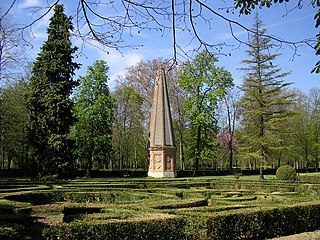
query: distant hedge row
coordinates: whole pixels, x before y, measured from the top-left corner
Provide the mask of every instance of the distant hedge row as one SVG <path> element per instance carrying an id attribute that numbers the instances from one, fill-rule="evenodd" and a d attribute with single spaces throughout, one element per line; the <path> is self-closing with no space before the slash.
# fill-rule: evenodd
<path id="1" fill-rule="evenodd" d="M 320 228 L 320 205 L 312 205 L 308 205 L 289 207 L 277 209 L 252 210 L 248 210 L 226 214 L 200 213 L 195 213 L 194 216 L 185 214 L 162 219 L 153 219 L 137 221 L 121 221 L 111 222 L 107 221 L 87 222 L 76 222 L 66 223 L 44 229 L 43 234 L 46 240 L 55 240 L 59 239 L 68 240 L 76 240 L 80 239 L 93 240 L 102 240 L 111 239 L 115 240 L 136 239 L 208 239 L 216 240 L 256 239 L 263 239 L 294 234 L 307 231 L 313 231 Z"/>
<path id="2" fill-rule="evenodd" d="M 147 177 L 147 171 L 143 170 L 100 170 L 94 170 L 90 173 L 92 178 L 112 178 L 133 177 Z M 28 171 L 24 169 L 0 169 L 0 177 L 37 177 L 37 174 L 34 172 Z M 198 175 L 201 176 L 220 176 L 234 174 L 234 170 L 199 170 Z M 178 177 L 190 177 L 194 176 L 194 170 L 180 170 L 176 172 Z M 241 175 L 259 175 L 259 169 L 245 169 L 241 170 Z M 76 170 L 73 176 L 69 177 L 86 177 L 86 170 Z M 309 168 L 307 169 L 296 169 L 297 173 L 313 172 L 317 172 L 318 170 L 314 168 Z M 265 169 L 264 172 L 265 175 L 275 175 L 277 169 Z"/>

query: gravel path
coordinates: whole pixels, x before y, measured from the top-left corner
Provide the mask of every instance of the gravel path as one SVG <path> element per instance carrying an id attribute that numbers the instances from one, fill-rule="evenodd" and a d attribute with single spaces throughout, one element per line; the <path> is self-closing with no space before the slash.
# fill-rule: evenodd
<path id="1" fill-rule="evenodd" d="M 307 232 L 299 234 L 298 234 L 282 237 L 270 239 L 273 240 L 320 240 L 320 230 L 318 230 L 314 232 Z"/>

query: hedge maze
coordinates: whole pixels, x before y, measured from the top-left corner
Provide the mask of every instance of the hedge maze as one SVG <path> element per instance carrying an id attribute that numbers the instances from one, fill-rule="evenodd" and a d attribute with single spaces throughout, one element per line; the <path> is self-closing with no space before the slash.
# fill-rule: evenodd
<path id="1" fill-rule="evenodd" d="M 80 179 L 63 182 L 50 182 L 44 183 L 20 179 L 0 179 L 0 239 L 46 239 L 51 240 L 62 239 L 66 240 L 87 239 L 93 240 L 118 239 L 263 239 L 320 229 L 320 177 L 305 177 L 301 176 L 298 182 L 287 182 L 274 179 L 263 181 L 224 179 L 218 177 L 167 179 L 131 178 L 107 179 Z"/>

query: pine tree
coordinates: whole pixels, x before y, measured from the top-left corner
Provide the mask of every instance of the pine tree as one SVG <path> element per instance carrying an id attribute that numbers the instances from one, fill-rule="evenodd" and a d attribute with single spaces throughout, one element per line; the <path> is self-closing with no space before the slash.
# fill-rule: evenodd
<path id="1" fill-rule="evenodd" d="M 243 110 L 243 124 L 246 129 L 246 136 L 244 136 L 245 142 L 243 149 L 246 153 L 246 157 L 258 160 L 260 171 L 260 179 L 264 179 L 263 172 L 264 166 L 270 156 L 270 152 L 276 147 L 279 139 L 277 135 L 281 130 L 278 127 L 280 123 L 286 120 L 291 113 L 287 108 L 290 103 L 290 94 L 286 93 L 286 87 L 291 83 L 285 83 L 283 79 L 288 73 L 282 73 L 280 68 L 272 63 L 281 54 L 271 54 L 270 50 L 272 46 L 270 38 L 263 37 L 267 30 L 263 26 L 262 22 L 257 15 L 253 29 L 254 33 L 250 42 L 249 50 L 247 50 L 250 59 L 241 61 L 248 66 L 240 69 L 247 72 L 242 87 L 244 94 L 240 101 L 240 105 Z"/>
<path id="2" fill-rule="evenodd" d="M 76 93 L 76 103 L 75 110 L 77 121 L 75 128 L 76 150 L 79 157 L 86 158 L 86 162 L 87 176 L 89 177 L 94 163 L 101 166 L 107 163 L 107 161 L 111 159 L 112 153 L 112 145 L 111 141 L 112 131 L 112 126 L 114 119 L 113 109 L 114 105 L 114 100 L 110 95 L 107 81 L 109 80 L 107 73 L 109 68 L 104 60 L 94 62 L 93 66 L 88 67 L 87 75 L 79 78 L 80 84 Z"/>
<path id="3" fill-rule="evenodd" d="M 71 18 L 64 14 L 63 5 L 57 4 L 54 9 L 54 13 L 50 20 L 49 28 L 47 30 L 48 38 L 43 45 L 34 64 L 31 75 L 30 84 L 30 92 L 28 96 L 28 104 L 30 112 L 29 144 L 31 148 L 31 157 L 37 167 L 38 174 L 45 175 L 58 174 L 61 178 L 70 169 L 72 162 L 72 143 L 69 138 L 70 129 L 74 122 L 73 111 L 73 104 L 69 97 L 77 82 L 73 80 L 74 72 L 81 66 L 73 61 L 73 55 L 78 48 L 71 46 L 70 33 L 73 28 Z"/>

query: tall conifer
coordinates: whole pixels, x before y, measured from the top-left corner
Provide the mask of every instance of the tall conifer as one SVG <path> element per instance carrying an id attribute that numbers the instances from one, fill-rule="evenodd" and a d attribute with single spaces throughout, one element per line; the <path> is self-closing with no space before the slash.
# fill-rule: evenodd
<path id="1" fill-rule="evenodd" d="M 30 81 L 30 92 L 28 98 L 28 104 L 30 111 L 29 143 L 31 148 L 31 156 L 37 166 L 38 173 L 41 175 L 56 174 L 62 175 L 66 170 L 70 168 L 72 161 L 71 143 L 68 137 L 70 129 L 74 122 L 74 118 L 72 112 L 73 104 L 69 97 L 76 83 L 73 79 L 74 71 L 81 66 L 73 61 L 73 55 L 78 48 L 71 46 L 70 36 L 70 32 L 73 28 L 71 18 L 65 15 L 63 5 L 57 4 L 54 9 L 54 13 L 50 20 L 49 28 L 47 30 L 48 38 L 43 45 L 34 64 Z"/>
<path id="2" fill-rule="evenodd" d="M 285 83 L 283 77 L 288 76 L 287 72 L 282 73 L 280 68 L 272 62 L 281 54 L 271 54 L 270 52 L 272 45 L 270 38 L 264 37 L 266 30 L 263 25 L 257 14 L 253 29 L 254 33 L 250 41 L 250 46 L 247 52 L 250 58 L 241 62 L 247 66 L 242 68 L 246 73 L 242 87 L 244 94 L 240 102 L 243 112 L 243 124 L 246 129 L 246 136 L 242 137 L 245 141 L 242 149 L 246 156 L 244 157 L 258 160 L 260 171 L 260 179 L 264 179 L 263 172 L 264 166 L 271 155 L 270 153 L 277 145 L 277 135 L 281 130 L 279 129 L 280 123 L 286 120 L 290 114 L 290 112 L 287 107 L 290 102 L 290 95 L 286 93 L 286 87 L 291 83 Z"/>

